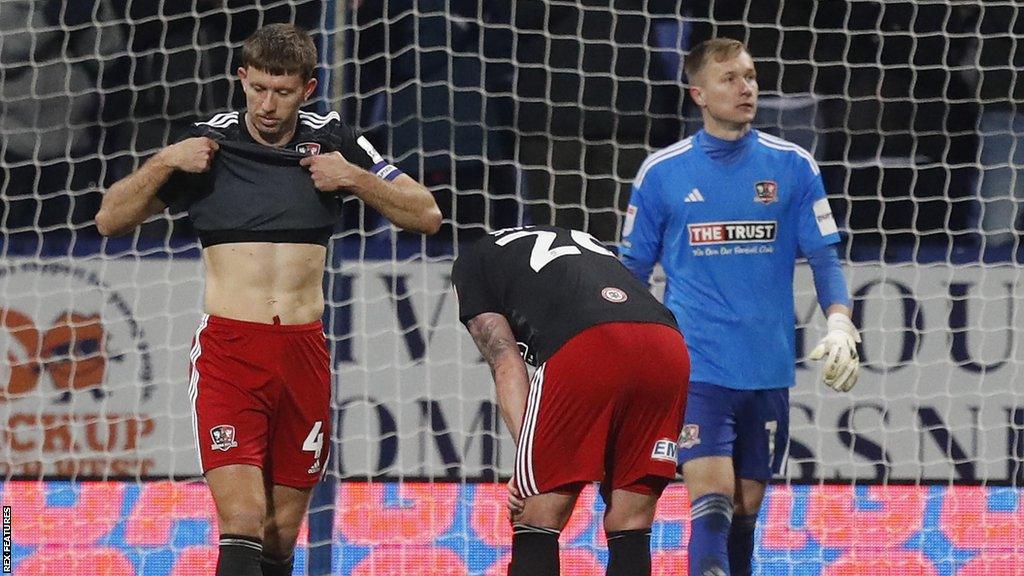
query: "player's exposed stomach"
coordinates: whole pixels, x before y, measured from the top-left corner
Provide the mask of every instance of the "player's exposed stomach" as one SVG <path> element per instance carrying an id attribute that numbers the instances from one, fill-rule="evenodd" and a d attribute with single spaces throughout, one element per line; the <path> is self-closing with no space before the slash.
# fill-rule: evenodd
<path id="1" fill-rule="evenodd" d="M 302 324 L 312 322 L 321 318 L 324 306 L 322 280 L 327 248 L 319 245 L 257 242 L 217 244 L 203 250 L 205 269 L 205 312 L 212 315 L 253 322 L 272 323 L 276 320 L 282 324 Z"/>

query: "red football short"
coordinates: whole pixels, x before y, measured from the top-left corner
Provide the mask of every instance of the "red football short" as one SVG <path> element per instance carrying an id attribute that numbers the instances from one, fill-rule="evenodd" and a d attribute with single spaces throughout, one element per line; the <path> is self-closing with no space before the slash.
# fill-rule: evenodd
<path id="1" fill-rule="evenodd" d="M 515 467 L 516 483 L 525 496 L 567 489 L 582 482 L 601 481 L 603 494 L 618 489 L 649 494 L 658 493 L 676 474 L 676 443 L 682 426 L 689 378 L 689 358 L 685 343 L 677 330 L 655 323 L 610 323 L 594 326 L 574 336 L 537 370 L 531 383 L 525 416 L 518 444 Z"/>
<path id="2" fill-rule="evenodd" d="M 331 380 L 329 355 L 320 321 L 301 325 L 280 325 L 255 323 L 204 315 L 192 344 L 189 392 L 193 410 L 193 423 L 203 472 L 229 464 L 248 464 L 260 467 L 273 483 L 300 488 L 311 487 L 317 483 L 326 464 L 330 445 L 330 404 Z"/>

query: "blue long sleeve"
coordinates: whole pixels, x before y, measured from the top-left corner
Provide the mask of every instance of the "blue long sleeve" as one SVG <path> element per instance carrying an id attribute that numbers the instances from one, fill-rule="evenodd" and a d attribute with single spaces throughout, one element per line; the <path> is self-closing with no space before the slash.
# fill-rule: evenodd
<path id="1" fill-rule="evenodd" d="M 658 210 L 655 186 L 648 181 L 647 187 L 634 187 L 624 223 L 619 256 L 621 261 L 632 274 L 645 284 L 649 282 L 652 271 L 661 256 L 662 240 L 666 216 L 664 210 Z"/>
<path id="2" fill-rule="evenodd" d="M 824 313 L 831 304 L 842 304 L 851 308 L 851 302 L 848 291 L 846 279 L 834 245 L 827 245 L 807 254 L 807 260 L 811 268 L 818 301 Z"/>

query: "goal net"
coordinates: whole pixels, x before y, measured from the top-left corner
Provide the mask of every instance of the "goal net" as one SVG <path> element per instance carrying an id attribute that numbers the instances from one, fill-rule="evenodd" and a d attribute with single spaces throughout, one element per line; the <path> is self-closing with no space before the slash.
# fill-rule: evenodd
<path id="1" fill-rule="evenodd" d="M 635 173 L 647 155 L 699 129 L 699 114 L 686 95 L 682 64 L 691 45 L 715 35 L 742 39 L 755 57 L 762 94 L 755 128 L 797 142 L 816 158 L 843 235 L 841 248 L 863 338 L 861 382 L 848 396 L 818 385 L 816 367 L 804 359 L 825 328 L 805 265 L 797 270 L 797 386 L 793 389 L 788 467 L 770 486 L 760 520 L 756 551 L 758 574 L 1024 574 L 1024 280 L 1022 272 L 1024 117 L 1021 113 L 1024 17 L 1015 1 L 813 2 L 806 0 L 661 2 L 400 0 L 280 1 L 3 0 L 0 10 L 0 463 L 6 559 L 17 574 L 208 574 L 216 556 L 216 520 L 196 459 L 187 380 L 190 341 L 202 313 L 200 249 L 186 217 L 163 213 L 127 237 L 102 239 L 93 225 L 102 192 L 197 119 L 245 106 L 235 75 L 242 41 L 263 23 L 291 21 L 313 32 L 320 54 L 319 86 L 308 110 L 336 110 L 396 165 L 431 188 L 446 219 L 441 232 L 430 239 L 395 231 L 372 210 L 348 200 L 331 243 L 324 287 L 334 386 L 331 461 L 301 534 L 295 573 L 361 575 L 410 574 L 504 574 L 512 541 L 502 502 L 515 451 L 497 409 L 489 372 L 457 318 L 449 271 L 460 246 L 491 229 L 542 222 L 582 229 L 615 246 Z M 607 559 L 600 498 L 588 489 L 562 536 L 564 574 L 600 574 Z M 656 574 L 685 573 L 689 505 L 682 485 L 672 485 L 662 500 L 652 538 Z"/>

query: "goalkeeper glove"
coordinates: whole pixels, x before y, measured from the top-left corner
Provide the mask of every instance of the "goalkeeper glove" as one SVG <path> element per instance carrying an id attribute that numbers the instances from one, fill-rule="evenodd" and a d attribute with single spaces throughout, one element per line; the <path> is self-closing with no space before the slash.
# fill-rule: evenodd
<path id="1" fill-rule="evenodd" d="M 861 340 L 859 333 L 849 317 L 840 313 L 833 313 L 827 318 L 828 333 L 809 354 L 810 360 L 818 360 L 825 358 L 822 373 L 824 384 L 839 392 L 845 392 L 851 389 L 857 382 L 859 373 L 859 357 L 856 346 Z"/>

